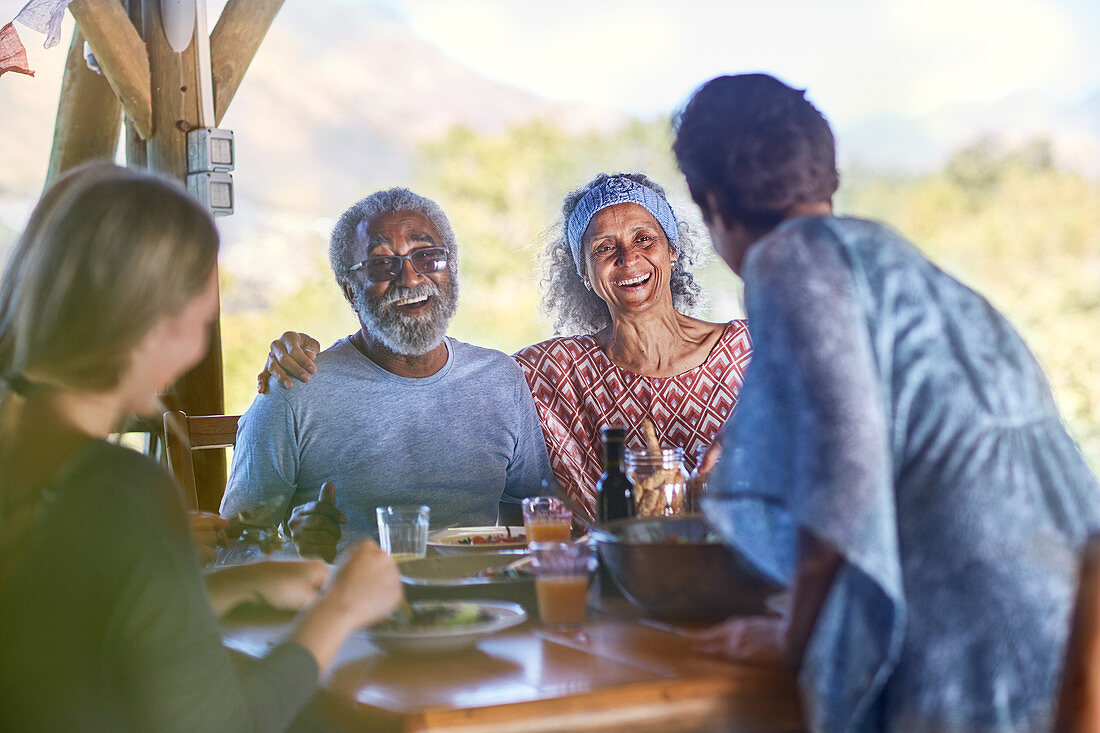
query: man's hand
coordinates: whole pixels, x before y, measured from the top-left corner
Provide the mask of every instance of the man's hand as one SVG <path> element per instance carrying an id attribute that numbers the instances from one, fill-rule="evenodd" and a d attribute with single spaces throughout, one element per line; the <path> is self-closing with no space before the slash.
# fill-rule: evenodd
<path id="1" fill-rule="evenodd" d="M 199 511 L 189 511 L 188 516 L 191 532 L 201 564 L 205 566 L 215 559 L 218 546 L 224 546 L 227 542 L 226 530 L 229 520 L 212 513 Z"/>
<path id="2" fill-rule="evenodd" d="M 291 389 L 293 378 L 303 382 L 308 382 L 311 374 L 316 373 L 315 359 L 320 347 L 320 343 L 306 334 L 288 331 L 271 343 L 267 361 L 265 367 L 258 376 L 258 392 L 264 394 L 267 390 L 269 380 L 273 375 L 284 388 Z"/>
<path id="3" fill-rule="evenodd" d="M 335 559 L 338 542 L 342 535 L 340 525 L 346 521 L 346 517 L 335 506 L 335 485 L 331 482 L 327 482 L 322 485 L 317 501 L 305 503 L 294 508 L 287 523 L 293 541 L 301 557 L 319 557 L 330 563 Z"/>

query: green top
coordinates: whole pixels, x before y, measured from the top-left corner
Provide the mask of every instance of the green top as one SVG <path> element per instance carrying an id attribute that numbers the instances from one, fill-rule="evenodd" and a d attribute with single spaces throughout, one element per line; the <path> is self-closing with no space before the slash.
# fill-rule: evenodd
<path id="1" fill-rule="evenodd" d="M 22 560 L 0 592 L 0 729 L 25 731 L 94 730 L 186 731 L 273 730 L 284 728 L 312 694 L 319 670 L 311 654 L 295 643 L 282 644 L 260 660 L 234 660 L 222 644 L 204 586 L 179 495 L 170 477 L 156 464 L 133 451 L 95 440 L 69 463 L 46 491 Z"/>

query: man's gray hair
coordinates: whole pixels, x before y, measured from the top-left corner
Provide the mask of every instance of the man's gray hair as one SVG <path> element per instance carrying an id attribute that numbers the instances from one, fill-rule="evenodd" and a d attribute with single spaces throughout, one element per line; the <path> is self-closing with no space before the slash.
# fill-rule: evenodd
<path id="1" fill-rule="evenodd" d="M 452 228 L 443 210 L 436 202 L 404 188 L 395 187 L 373 193 L 360 201 L 344 212 L 335 226 L 330 239 L 330 264 L 338 284 L 342 286 L 351 283 L 351 267 L 356 264 L 351 251 L 359 240 L 359 225 L 385 213 L 400 211 L 414 211 L 422 214 L 433 224 L 441 239 L 440 245 L 447 249 L 448 267 L 453 278 L 457 278 L 458 257 L 457 244 Z"/>
<path id="2" fill-rule="evenodd" d="M 591 334 L 601 330 L 612 323 L 608 306 L 596 293 L 585 287 L 566 236 L 566 230 L 572 213 L 586 193 L 613 177 L 623 177 L 651 190 L 667 202 L 666 194 L 662 187 L 641 173 L 619 173 L 612 176 L 601 172 L 591 181 L 568 194 L 563 201 L 562 218 L 557 226 L 558 235 L 547 242 L 541 254 L 541 314 L 551 321 L 554 336 Z M 705 256 L 704 245 L 700 244 L 699 238 L 683 217 L 676 216 L 679 243 L 677 265 L 671 272 L 670 285 L 675 310 L 686 315 L 697 316 L 705 305 L 701 289 L 690 270 L 690 266 Z"/>

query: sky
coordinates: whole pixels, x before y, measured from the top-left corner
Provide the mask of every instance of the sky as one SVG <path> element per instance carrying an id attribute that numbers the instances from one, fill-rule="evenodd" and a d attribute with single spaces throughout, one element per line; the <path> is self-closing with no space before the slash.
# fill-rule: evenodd
<path id="1" fill-rule="evenodd" d="M 778 0 L 553 0 L 376 0 L 407 21 L 419 33 L 459 61 L 491 77 L 545 97 L 609 106 L 647 119 L 676 109 L 698 85 L 717 74 L 764 70 L 809 91 L 810 98 L 840 127 L 869 117 L 921 115 L 959 101 L 993 101 L 1022 91 L 1043 90 L 1062 102 L 1075 102 L 1100 89 L 1100 0 Z M 19 26 L 33 69 L 42 63 L 41 36 Z M 0 24 L 13 17 L 26 0 L 0 0 Z M 216 18 L 225 0 L 206 0 L 212 18 Z M 339 0 L 353 7 L 366 0 Z"/>
<path id="2" fill-rule="evenodd" d="M 646 118 L 678 108 L 695 86 L 718 74 L 762 70 L 809 90 L 809 96 L 840 126 L 868 117 L 922 115 L 954 102 L 995 100 L 1022 91 L 1040 89 L 1065 102 L 1075 102 L 1100 88 L 1100 2 L 1089 0 L 794 0 L 747 1 L 557 0 L 548 3 L 510 0 L 384 0 L 419 33 L 462 62 L 490 76 L 547 97 L 609 105 Z"/>

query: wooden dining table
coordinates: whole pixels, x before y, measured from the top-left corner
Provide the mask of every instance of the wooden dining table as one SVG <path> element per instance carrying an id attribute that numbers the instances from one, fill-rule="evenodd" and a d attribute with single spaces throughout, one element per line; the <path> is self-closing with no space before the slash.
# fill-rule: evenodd
<path id="1" fill-rule="evenodd" d="M 330 730 L 421 731 L 480 733 L 571 731 L 799 731 L 804 729 L 793 675 L 778 668 L 731 663 L 692 652 L 678 628 L 641 620 L 621 598 L 599 601 L 600 610 L 590 609 L 584 625 L 565 631 L 542 627 L 535 614 L 524 623 L 480 640 L 474 649 L 443 655 L 388 654 L 371 643 L 365 634 L 353 634 L 343 645 L 330 671 L 322 679 L 310 713 Z M 231 648 L 256 657 L 287 635 L 291 618 L 285 613 L 253 610 L 232 615 L 222 624 L 225 643 Z"/>

